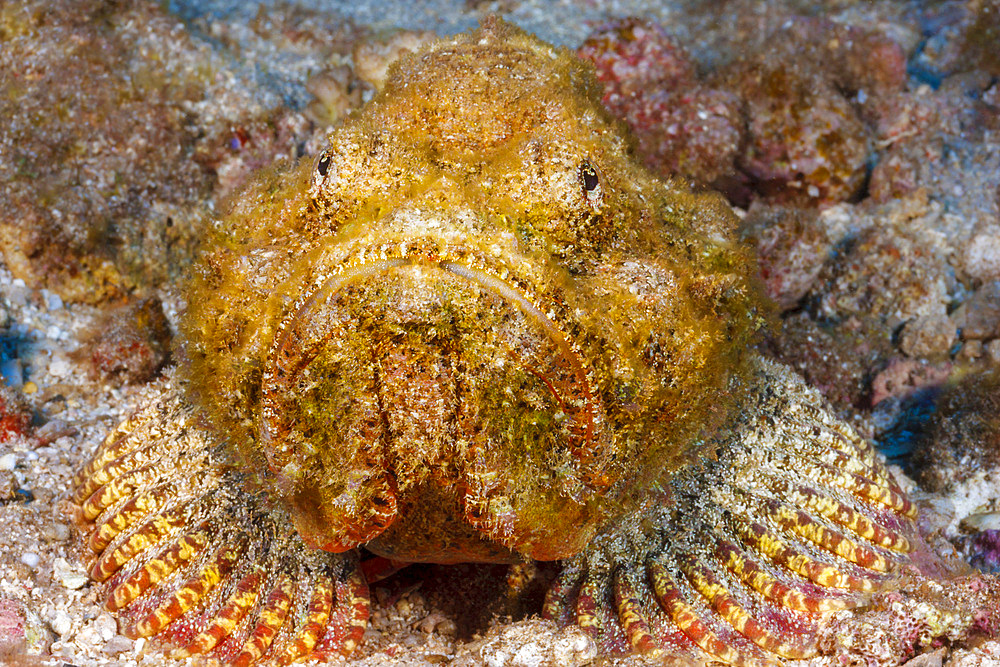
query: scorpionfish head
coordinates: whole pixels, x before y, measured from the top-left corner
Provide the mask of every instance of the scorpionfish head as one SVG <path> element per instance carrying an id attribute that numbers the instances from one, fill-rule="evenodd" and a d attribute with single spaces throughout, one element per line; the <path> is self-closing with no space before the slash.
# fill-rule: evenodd
<path id="1" fill-rule="evenodd" d="M 578 552 L 599 528 L 650 495 L 665 474 L 709 455 L 706 435 L 728 415 L 748 344 L 762 320 L 752 261 L 733 238 L 733 217 L 722 200 L 653 179 L 634 161 L 621 131 L 601 108 L 598 86 L 589 66 L 498 21 L 488 21 L 477 31 L 433 46 L 394 65 L 384 90 L 333 134 L 314 161 L 274 169 L 233 200 L 229 215 L 218 223 L 189 293 L 185 355 L 192 396 L 259 485 L 286 508 L 309 545 L 338 553 L 361 545 L 400 560 L 440 562 L 563 558 Z"/>

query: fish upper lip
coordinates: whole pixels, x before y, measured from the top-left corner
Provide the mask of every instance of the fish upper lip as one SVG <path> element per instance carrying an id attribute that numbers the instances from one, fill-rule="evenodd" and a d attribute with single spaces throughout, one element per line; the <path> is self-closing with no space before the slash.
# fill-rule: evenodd
<path id="1" fill-rule="evenodd" d="M 460 244 L 438 245 L 438 251 L 428 252 L 427 239 L 410 237 L 407 241 L 364 245 L 343 262 L 341 270 L 321 275 L 312 288 L 286 316 L 268 356 L 273 362 L 279 357 L 278 352 L 287 344 L 292 327 L 283 324 L 303 318 L 318 302 L 331 296 L 347 283 L 365 279 L 381 273 L 413 266 L 436 268 L 460 278 L 500 297 L 542 328 L 550 339 L 569 360 L 579 383 L 583 387 L 588 416 L 585 431 L 585 449 L 592 446 L 598 424 L 603 420 L 598 391 L 581 355 L 557 321 L 559 314 L 566 307 L 558 308 L 552 298 L 543 298 L 526 287 L 526 281 L 516 279 L 517 270 L 497 261 L 497 255 L 475 250 Z M 264 439 L 270 438 L 266 426 L 260 432 Z M 520 263 L 531 263 L 530 259 L 522 256 Z M 550 302 L 546 309 L 541 306 L 546 301 Z M 368 262 L 369 255 L 377 258 Z"/>

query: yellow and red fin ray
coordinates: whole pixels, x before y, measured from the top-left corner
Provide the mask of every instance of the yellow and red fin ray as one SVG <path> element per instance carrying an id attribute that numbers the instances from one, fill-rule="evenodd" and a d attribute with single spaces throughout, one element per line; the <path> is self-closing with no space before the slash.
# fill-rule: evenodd
<path id="1" fill-rule="evenodd" d="M 176 484 L 161 484 L 134 494 L 112 510 L 95 520 L 95 526 L 88 539 L 88 545 L 93 552 L 100 553 L 106 550 L 113 540 L 127 529 L 143 525 L 149 518 L 163 510 L 175 497 L 178 489 Z"/>
<path id="2" fill-rule="evenodd" d="M 357 569 L 348 576 L 339 578 L 336 583 L 336 605 L 331 613 L 325 634 L 316 647 L 313 653 L 320 658 L 330 655 L 349 655 L 361 644 L 370 616 L 370 596 L 368 586 L 360 569 Z"/>
<path id="3" fill-rule="evenodd" d="M 235 667 L 247 667 L 256 663 L 262 659 L 284 624 L 295 597 L 296 588 L 288 575 L 281 575 L 276 582 L 258 613 L 257 619 L 250 636 L 245 643 L 242 650 L 231 663 Z"/>
<path id="4" fill-rule="evenodd" d="M 89 461 L 75 474 L 72 484 L 74 490 L 73 501 L 79 503 L 91 493 L 92 489 L 88 491 L 88 480 L 99 470 L 110 462 L 146 445 L 150 442 L 150 438 L 140 436 L 143 432 L 155 428 L 158 415 L 168 412 L 177 414 L 180 398 L 175 394 L 170 394 L 129 417 L 111 430 Z"/>
<path id="5" fill-rule="evenodd" d="M 766 601 L 754 599 L 750 592 L 733 581 L 728 581 L 726 570 L 716 570 L 708 563 L 690 555 L 680 560 L 680 571 L 692 587 L 727 625 L 768 653 L 791 659 L 802 659 L 812 657 L 816 647 L 810 646 L 804 635 L 781 632 L 775 629 L 793 622 L 792 615 L 779 608 L 771 614 Z M 803 627 L 809 628 L 808 622 L 802 621 Z"/>
<path id="6" fill-rule="evenodd" d="M 615 606 L 618 612 L 618 620 L 624 632 L 633 651 L 646 655 L 658 656 L 663 650 L 658 644 L 645 617 L 643 608 L 637 592 L 637 587 L 632 584 L 626 574 L 620 571 L 614 581 L 614 590 Z"/>
<path id="7" fill-rule="evenodd" d="M 600 579 L 595 577 L 588 577 L 583 580 L 575 599 L 575 622 L 584 632 L 601 645 L 606 646 L 614 646 L 618 644 L 625 646 L 623 632 L 619 638 L 614 636 L 614 632 L 618 627 L 611 621 L 612 615 L 603 598 L 607 593 Z"/>
<path id="8" fill-rule="evenodd" d="M 678 573 L 672 573 L 655 560 L 648 563 L 651 586 L 659 606 L 676 627 L 695 645 L 712 659 L 734 665 L 760 665 L 777 666 L 777 661 L 769 659 L 763 653 L 752 648 L 746 640 L 738 639 L 734 630 L 719 622 L 708 610 L 703 599 L 692 591 Z"/>
<path id="9" fill-rule="evenodd" d="M 223 640 L 232 635 L 239 624 L 256 606 L 263 578 L 263 572 L 260 568 L 241 578 L 226 598 L 225 602 L 205 628 L 196 635 L 184 646 L 174 651 L 171 657 L 182 658 L 208 653 Z"/>
<path id="10" fill-rule="evenodd" d="M 129 605 L 137 598 L 178 571 L 184 571 L 187 564 L 192 561 L 207 545 L 210 533 L 206 526 L 198 530 L 184 534 L 159 551 L 112 589 L 104 607 L 110 611 L 118 611 Z"/>
<path id="11" fill-rule="evenodd" d="M 752 590 L 781 609 L 811 613 L 835 611 L 857 606 L 862 600 L 849 591 L 839 591 L 818 586 L 814 583 L 791 576 L 766 559 L 762 554 L 749 552 L 747 545 L 721 527 L 714 534 L 702 533 L 706 544 L 710 545 L 711 552 L 717 563 L 716 569 L 723 568 L 731 574 L 734 579 L 747 588 Z"/>
<path id="12" fill-rule="evenodd" d="M 575 607 L 576 596 L 580 588 L 580 583 L 586 571 L 571 561 L 565 564 L 555 579 L 550 585 L 546 593 L 542 611 L 542 617 L 565 625 L 572 621 L 572 611 Z"/>

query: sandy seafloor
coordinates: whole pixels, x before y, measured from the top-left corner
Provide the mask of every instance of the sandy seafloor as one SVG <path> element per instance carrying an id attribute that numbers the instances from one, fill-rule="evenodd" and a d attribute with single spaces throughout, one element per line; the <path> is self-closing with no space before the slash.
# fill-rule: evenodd
<path id="1" fill-rule="evenodd" d="M 95 380 L 75 353 L 85 343 L 85 333 L 100 313 L 100 307 L 67 303 L 49 290 L 29 287 L 0 266 L 0 323 L 4 330 L 3 373 L 9 386 L 22 394 L 32 408 L 36 428 L 28 435 L 0 443 L 0 471 L 14 491 L 0 502 L 0 633 L 20 626 L 25 644 L 0 656 L 13 665 L 152 665 L 188 663 L 166 659 L 143 640 L 133 641 L 119 634 L 114 617 L 101 609 L 96 590 L 86 580 L 64 497 L 72 476 L 110 427 L 155 395 L 162 380 L 122 387 Z M 591 663 L 592 647 L 575 628 L 560 630 L 533 617 L 513 622 L 501 618 L 474 623 L 469 635 L 455 629 L 470 626 L 456 609 L 445 609 L 426 596 L 418 581 L 376 589 L 372 623 L 363 646 L 347 663 L 369 665 L 574 665 Z M 320 13 L 337 12 L 378 33 L 398 28 L 429 30 L 445 35 L 474 26 L 484 13 L 493 11 L 548 40 L 574 48 L 594 25 L 606 17 L 636 15 L 657 19 L 667 26 L 682 13 L 673 3 L 633 0 L 607 3 L 559 1 L 444 2 L 427 0 L 349 2 L 312 0 L 301 5 Z M 304 105 L 311 99 L 303 83 L 316 64 L 266 40 L 247 26 L 261 11 L 258 6 L 231 0 L 172 0 L 168 10 L 187 21 L 194 38 L 216 47 L 211 26 L 225 31 L 229 39 L 246 39 L 246 49 L 231 63 L 235 79 L 243 78 L 258 87 L 264 104 Z M 921 497 L 927 506 L 943 507 L 940 531 L 955 535 L 961 520 L 1000 495 L 995 476 L 985 470 L 949 498 Z M 912 665 L 1000 665 L 1000 643 L 988 642 L 974 648 L 942 649 L 914 659 Z M 711 61 L 693 26 L 673 23 L 672 31 L 697 57 Z M 173 323 L 183 302 L 168 285 L 157 290 Z M 458 569 L 455 576 L 474 578 L 477 573 Z M 860 425 L 871 415 L 858 415 Z M 287 11 L 284 5 L 266 11 Z"/>

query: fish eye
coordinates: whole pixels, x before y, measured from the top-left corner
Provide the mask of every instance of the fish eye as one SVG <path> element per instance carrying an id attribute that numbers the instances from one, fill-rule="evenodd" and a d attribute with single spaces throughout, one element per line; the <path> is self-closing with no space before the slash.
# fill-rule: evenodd
<path id="1" fill-rule="evenodd" d="M 584 196 L 589 204 L 594 207 L 598 206 L 601 201 L 603 192 L 600 181 L 599 175 L 596 169 L 588 160 L 584 160 L 580 165 L 579 170 L 579 176 L 583 191 Z"/>
<path id="2" fill-rule="evenodd" d="M 595 169 L 588 161 L 584 161 L 580 167 L 580 173 L 584 188 L 588 192 L 593 192 L 599 188 L 600 186 L 598 175 Z"/>
<path id="3" fill-rule="evenodd" d="M 324 177 L 327 175 L 331 161 L 331 156 L 324 151 L 318 158 L 316 166 L 316 170 L 320 177 Z"/>

